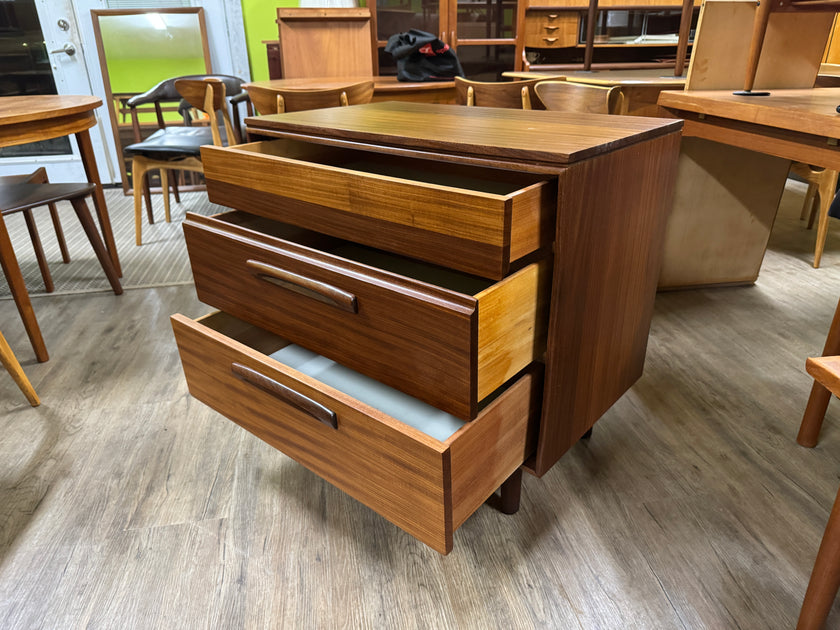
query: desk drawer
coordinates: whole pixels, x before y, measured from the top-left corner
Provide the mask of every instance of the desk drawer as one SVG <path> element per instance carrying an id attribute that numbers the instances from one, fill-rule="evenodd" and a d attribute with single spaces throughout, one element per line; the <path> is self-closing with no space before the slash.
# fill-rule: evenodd
<path id="1" fill-rule="evenodd" d="M 202 147 L 202 156 L 209 197 L 213 202 L 307 228 L 377 248 L 406 255 L 484 277 L 499 279 L 508 273 L 510 263 L 550 243 L 556 204 L 556 179 L 538 175 L 331 147 L 290 140 L 278 140 L 228 147 Z"/>
<path id="2" fill-rule="evenodd" d="M 549 260 L 533 263 L 496 283 L 335 239 L 330 253 L 264 233 L 271 230 L 285 236 L 283 224 L 254 218 L 262 231 L 251 229 L 248 214 L 233 212 L 214 217 L 186 216 L 184 229 L 199 300 L 270 331 L 466 420 L 475 417 L 479 402 L 544 354 L 550 269 Z"/>
<path id="3" fill-rule="evenodd" d="M 178 314 L 171 318 L 190 394 L 289 456 L 441 553 L 451 551 L 453 533 L 533 451 L 531 418 L 538 407 L 540 375 L 528 371 L 483 410 L 473 422 L 463 423 L 449 416 L 424 430 L 437 434 L 435 438 L 347 393 L 358 386 L 343 367 L 333 364 L 322 371 L 325 380 L 341 381 L 343 392 L 303 372 L 326 358 L 301 356 L 302 349 L 223 313 L 216 313 L 196 322 Z M 389 405 L 398 410 L 415 405 L 385 395 Z M 415 424 L 428 421 L 422 408 L 409 420 Z M 301 365 L 299 370 L 280 360 L 286 358 Z M 367 387 L 362 377 L 363 394 Z"/>
<path id="4" fill-rule="evenodd" d="M 524 46 L 530 48 L 555 48 L 574 47 L 579 43 L 579 19 L 576 13 L 564 13 L 557 11 L 535 11 L 529 10 L 526 15 L 524 29 Z"/>

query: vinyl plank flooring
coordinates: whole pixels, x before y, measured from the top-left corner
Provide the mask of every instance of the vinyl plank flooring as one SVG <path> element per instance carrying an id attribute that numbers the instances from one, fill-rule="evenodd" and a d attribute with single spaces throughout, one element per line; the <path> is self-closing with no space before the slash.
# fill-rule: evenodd
<path id="1" fill-rule="evenodd" d="M 0 628 L 424 628 L 783 629 L 793 627 L 840 477 L 840 403 L 832 401 L 817 449 L 800 448 L 794 440 L 812 381 L 804 371 L 805 357 L 819 354 L 840 293 L 840 226 L 832 224 L 821 270 L 810 267 L 814 237 L 797 219 L 804 187 L 793 185 L 787 191 L 758 284 L 752 287 L 667 292 L 657 296 L 645 374 L 596 425 L 593 437 L 574 446 L 544 478 L 525 477 L 520 512 L 507 517 L 484 505 L 456 532 L 454 552 L 444 558 L 188 395 L 168 319 L 176 311 L 195 318 L 211 310 L 197 301 L 192 286 L 129 290 L 119 297 L 107 293 L 37 297 L 32 299 L 52 357 L 46 364 L 35 362 L 12 301 L 0 299 L 0 323 L 43 403 L 31 409 L 10 378 L 0 374 Z M 828 627 L 840 625 L 840 604 L 835 604 Z"/>

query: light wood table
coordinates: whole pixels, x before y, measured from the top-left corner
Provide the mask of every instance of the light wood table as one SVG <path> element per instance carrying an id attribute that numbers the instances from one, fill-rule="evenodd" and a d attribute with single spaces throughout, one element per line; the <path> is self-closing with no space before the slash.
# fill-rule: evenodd
<path id="1" fill-rule="evenodd" d="M 117 271 L 121 275 L 119 260 L 88 129 L 96 124 L 94 112 L 102 103 L 99 98 L 92 96 L 34 95 L 0 98 L 0 147 L 11 146 L 75 134 L 87 179 L 96 186 L 93 201 L 105 245 Z M 0 215 L 0 248 L 13 253 L 5 257 L 4 271 L 39 362 L 44 362 L 49 358 L 23 279 L 20 269 L 14 256 L 10 239 L 4 221 Z"/>
<path id="2" fill-rule="evenodd" d="M 667 69 L 637 69 L 635 70 L 584 71 L 535 71 L 523 72 L 513 71 L 502 73 L 505 77 L 517 79 L 528 79 L 539 78 L 547 80 L 554 79 L 608 87 L 619 86 L 624 97 L 619 114 L 624 115 L 650 116 L 655 117 L 662 116 L 663 112 L 657 103 L 659 93 L 664 90 L 683 89 L 686 79 L 682 76 L 667 75 Z"/>
<path id="3" fill-rule="evenodd" d="M 253 82 L 244 86 L 253 85 L 264 87 L 291 89 L 304 89 L 335 88 L 354 83 L 373 79 L 375 84 L 372 102 L 391 101 L 405 101 L 431 103 L 455 103 L 456 97 L 454 81 L 429 82 L 399 82 L 395 76 L 360 76 L 358 77 L 333 77 L 278 79 Z"/>
<path id="4" fill-rule="evenodd" d="M 791 160 L 832 169 L 840 169 L 840 118 L 835 110 L 840 102 L 840 88 L 815 88 L 811 89 L 775 89 L 766 97 L 735 96 L 730 90 L 702 91 L 662 91 L 659 97 L 659 105 L 685 121 L 683 132 L 683 151 L 673 214 L 670 221 L 660 286 L 670 287 L 753 283 L 757 278 Z M 685 150 L 688 145 L 693 147 L 689 156 Z"/>

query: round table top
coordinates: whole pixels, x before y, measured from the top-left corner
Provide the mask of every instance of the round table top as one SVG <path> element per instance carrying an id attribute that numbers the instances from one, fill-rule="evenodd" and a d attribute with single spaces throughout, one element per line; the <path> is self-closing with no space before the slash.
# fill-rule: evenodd
<path id="1" fill-rule="evenodd" d="M 10 96 L 0 98 L 0 125 L 8 125 L 52 119 L 93 110 L 102 105 L 101 99 L 95 96 L 83 95 L 27 95 L 25 96 Z"/>

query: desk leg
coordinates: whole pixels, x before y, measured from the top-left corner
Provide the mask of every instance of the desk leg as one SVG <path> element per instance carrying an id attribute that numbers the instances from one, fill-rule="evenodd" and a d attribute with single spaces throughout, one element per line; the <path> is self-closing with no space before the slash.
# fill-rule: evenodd
<path id="1" fill-rule="evenodd" d="M 78 143 L 85 172 L 89 182 L 93 183 L 96 187 L 92 196 L 93 202 L 100 225 L 104 242 L 119 276 L 122 277 L 122 271 L 112 230 L 102 187 L 88 130 L 84 130 L 75 134 Z"/>
<path id="2" fill-rule="evenodd" d="M 36 318 L 9 236 L 4 220 L 0 214 L 0 262 L 25 328 L 38 361 L 45 362 L 50 359 L 39 327 Z"/>
<path id="3" fill-rule="evenodd" d="M 831 392 L 820 384 L 814 381 L 797 437 L 798 444 L 807 447 L 813 447 L 817 444 L 821 427 L 831 398 Z M 828 332 L 822 356 L 834 356 L 840 354 L 840 301 L 836 310 Z"/>

